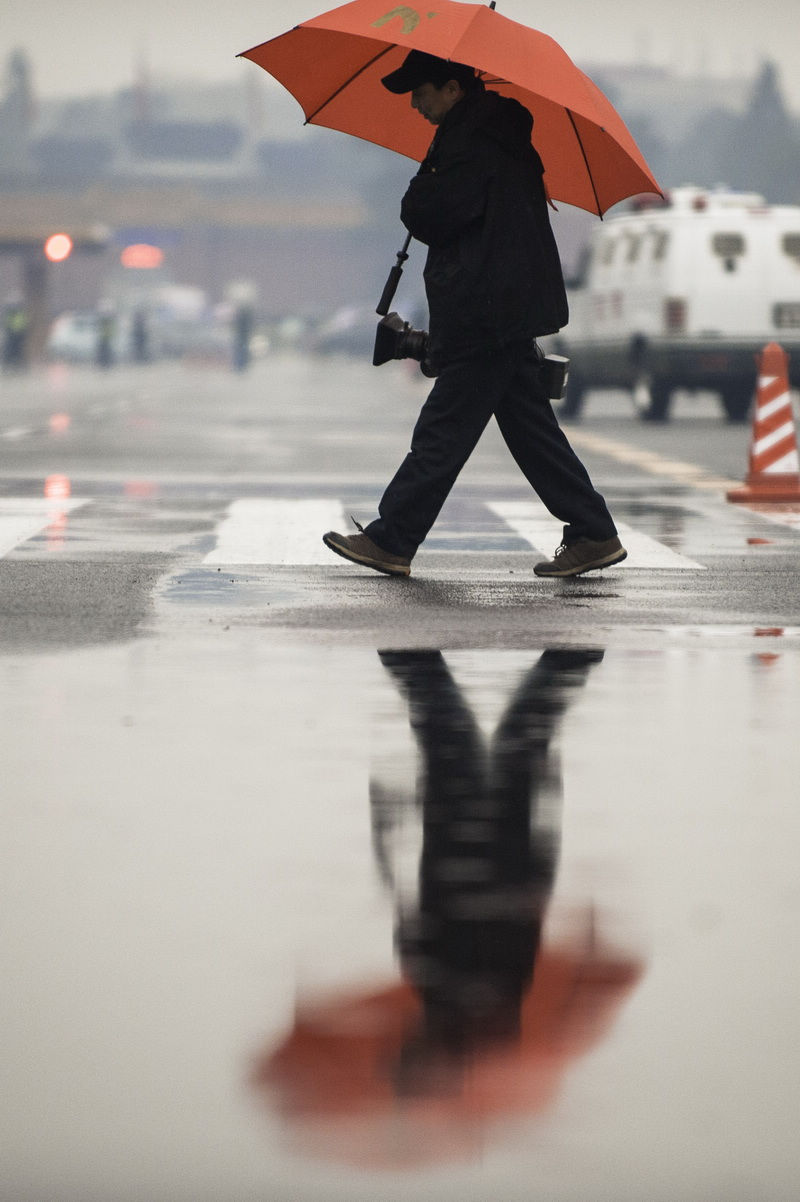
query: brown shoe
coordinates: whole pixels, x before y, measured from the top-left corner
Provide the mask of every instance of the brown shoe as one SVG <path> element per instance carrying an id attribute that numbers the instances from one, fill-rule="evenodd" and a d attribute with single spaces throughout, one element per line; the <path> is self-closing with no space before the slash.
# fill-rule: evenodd
<path id="1" fill-rule="evenodd" d="M 627 557 L 627 552 L 616 536 L 608 540 L 596 541 L 583 538 L 569 545 L 563 543 L 556 550 L 553 559 L 535 564 L 533 571 L 537 576 L 558 578 L 576 576 L 588 571 L 608 567 L 621 562 Z"/>
<path id="2" fill-rule="evenodd" d="M 353 562 L 386 574 L 393 575 L 409 576 L 411 558 L 391 554 L 381 549 L 363 531 L 353 535 L 344 535 L 334 532 L 328 532 L 323 537 L 324 544 L 337 554 Z"/>

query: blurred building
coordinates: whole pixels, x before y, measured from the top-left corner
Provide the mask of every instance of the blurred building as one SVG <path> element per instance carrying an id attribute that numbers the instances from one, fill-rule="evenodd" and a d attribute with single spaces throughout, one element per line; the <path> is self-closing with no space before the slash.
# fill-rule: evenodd
<path id="1" fill-rule="evenodd" d="M 12 251 L 14 230 L 103 225 L 111 231 L 108 249 L 91 257 L 74 255 L 51 274 L 49 302 L 53 310 L 94 306 L 102 296 L 123 286 L 120 276 L 148 269 L 137 264 L 125 269 L 120 258 L 129 246 L 155 246 L 163 252 L 161 276 L 174 282 L 203 289 L 212 301 L 223 299 L 231 280 L 251 279 L 266 315 L 322 314 L 347 301 L 378 297 L 399 236 L 399 200 L 410 173 L 407 160 L 334 132 L 303 128 L 300 108 L 276 88 L 253 82 L 254 67 L 244 63 L 242 86 L 153 87 L 144 79 L 112 96 L 52 101 L 35 106 L 27 57 L 18 51 L 10 64 L 0 108 L 0 240 L 6 252 L 0 257 L 0 294 L 18 287 L 19 266 Z"/>
<path id="2" fill-rule="evenodd" d="M 112 95 L 36 103 L 34 68 L 28 54 L 15 50 L 0 73 L 0 298 L 19 288 L 22 265 L 14 249 L 14 230 L 108 229 L 107 248 L 92 255 L 74 254 L 49 274 L 47 303 L 52 311 L 96 306 L 102 298 L 150 279 L 147 255 L 125 254 L 132 247 L 157 247 L 162 280 L 202 290 L 212 302 L 224 300 L 232 281 L 250 280 L 264 317 L 323 316 L 343 305 L 375 303 L 402 237 L 398 204 L 415 166 L 403 157 L 335 132 L 305 126 L 297 102 L 252 64 L 241 62 L 241 83 L 228 85 L 159 84 L 141 67 L 133 84 Z M 737 183 L 737 178 L 701 178 L 703 170 L 730 172 L 741 158 L 741 129 L 764 146 L 763 125 L 774 131 L 778 81 L 766 92 L 747 79 L 680 79 L 662 67 L 588 69 L 618 107 L 663 185 Z M 797 120 L 788 113 L 777 138 L 770 140 L 770 160 L 785 166 L 773 189 L 792 192 L 796 183 L 784 164 L 796 161 Z M 586 216 L 562 208 L 554 223 L 568 271 L 586 234 Z M 750 159 L 762 174 L 770 169 L 763 153 Z M 797 201 L 800 197 L 774 195 L 761 183 L 770 200 Z"/>

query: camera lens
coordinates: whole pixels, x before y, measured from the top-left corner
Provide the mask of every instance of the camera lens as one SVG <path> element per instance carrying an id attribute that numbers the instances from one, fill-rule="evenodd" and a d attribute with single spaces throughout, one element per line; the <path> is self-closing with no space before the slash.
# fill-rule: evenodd
<path id="1" fill-rule="evenodd" d="M 386 316 L 378 323 L 372 364 L 379 366 L 393 359 L 412 359 L 420 363 L 423 374 L 433 377 L 438 373 L 427 358 L 428 334 L 423 330 L 415 330 L 396 313 L 392 312 Z"/>
<path id="2" fill-rule="evenodd" d="M 420 362 L 425 358 L 427 338 L 426 332 L 417 330 L 407 327 L 402 338 L 402 349 L 397 358 L 411 358 Z"/>

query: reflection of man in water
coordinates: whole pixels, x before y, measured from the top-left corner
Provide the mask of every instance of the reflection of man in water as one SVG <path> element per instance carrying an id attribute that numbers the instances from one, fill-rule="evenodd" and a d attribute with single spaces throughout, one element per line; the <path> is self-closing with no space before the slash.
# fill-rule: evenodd
<path id="1" fill-rule="evenodd" d="M 396 1082 L 401 1092 L 446 1088 L 448 1074 L 454 1088 L 471 1055 L 516 1038 L 519 1032 L 521 1005 L 532 979 L 546 906 L 555 878 L 558 849 L 557 830 L 542 823 L 541 803 L 554 774 L 550 744 L 566 709 L 602 652 L 590 650 L 547 650 L 524 676 L 502 718 L 488 747 L 440 652 L 383 652 L 380 658 L 405 697 L 423 768 L 418 793 L 422 808 L 423 839 L 417 903 L 412 913 L 400 911 L 397 935 L 401 963 L 422 1004 L 421 1022 L 402 1047 Z"/>
<path id="2" fill-rule="evenodd" d="M 384 877 L 395 891 L 396 933 L 404 978 L 366 989 L 355 984 L 313 999 L 298 1000 L 290 1030 L 258 1058 L 251 1079 L 283 1116 L 297 1151 L 364 1166 L 402 1168 L 477 1155 L 493 1122 L 507 1116 L 534 1115 L 552 1103 L 570 1066 L 605 1036 L 621 1003 L 641 975 L 641 963 L 609 947 L 590 906 L 558 941 L 541 938 L 558 856 L 556 802 L 561 784 L 554 742 L 563 715 L 603 652 L 588 650 L 545 651 L 523 677 L 488 744 L 439 652 L 383 652 L 380 658 L 406 702 L 419 753 L 416 803 L 373 775 L 370 788 L 375 851 Z M 403 895 L 403 852 L 413 850 L 414 883 L 407 899 Z M 421 820 L 422 847 L 408 848 L 408 818 Z M 392 746 L 386 729 L 380 756 Z"/>

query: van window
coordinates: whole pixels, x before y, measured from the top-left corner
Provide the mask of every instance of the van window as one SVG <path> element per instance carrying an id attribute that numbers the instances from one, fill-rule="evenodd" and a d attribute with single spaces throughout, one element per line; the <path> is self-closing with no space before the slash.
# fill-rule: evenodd
<path id="1" fill-rule="evenodd" d="M 633 233 L 628 233 L 626 236 L 627 247 L 625 257 L 626 262 L 632 263 L 636 261 L 638 257 L 641 244 L 641 239 L 640 235 Z"/>
<path id="2" fill-rule="evenodd" d="M 781 244 L 783 252 L 800 263 L 800 232 L 791 232 L 783 235 Z"/>
<path id="3" fill-rule="evenodd" d="M 800 328 L 800 302 L 782 302 L 773 306 L 773 324 L 778 328 Z"/>
<path id="4" fill-rule="evenodd" d="M 739 233 L 717 233 L 712 236 L 712 247 L 713 253 L 722 259 L 725 272 L 736 272 L 739 258 L 744 255 L 746 247 L 744 236 Z"/>
<path id="5" fill-rule="evenodd" d="M 663 260 L 666 256 L 669 242 L 669 233 L 665 230 L 652 230 L 653 244 L 652 256 L 655 261 Z"/>
<path id="6" fill-rule="evenodd" d="M 720 257 L 726 259 L 743 255 L 745 251 L 745 241 L 743 235 L 736 233 L 715 233 L 712 239 L 712 248 L 714 253 Z"/>

